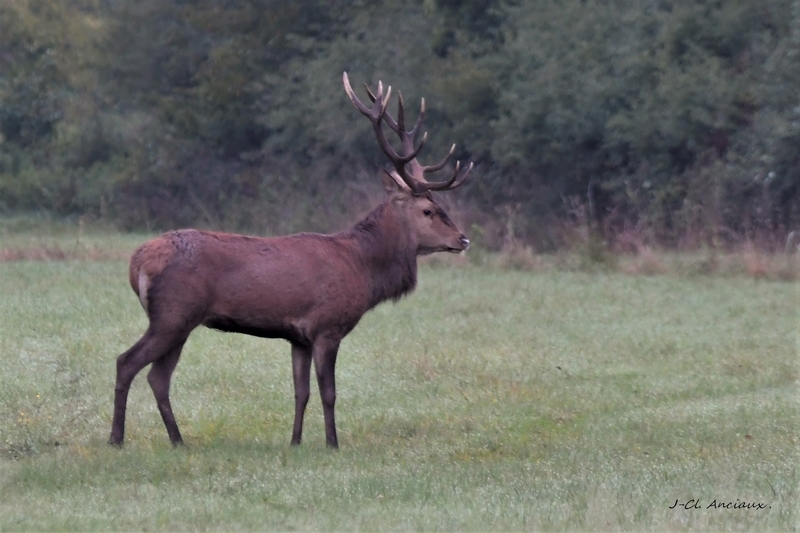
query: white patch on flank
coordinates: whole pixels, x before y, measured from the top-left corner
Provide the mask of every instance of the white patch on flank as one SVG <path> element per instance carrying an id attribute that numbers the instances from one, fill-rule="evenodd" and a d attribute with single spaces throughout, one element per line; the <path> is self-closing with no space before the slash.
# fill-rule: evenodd
<path id="1" fill-rule="evenodd" d="M 138 293 L 140 301 L 146 313 L 148 308 L 147 305 L 148 299 L 149 279 L 144 272 L 140 272 L 138 280 Z"/>

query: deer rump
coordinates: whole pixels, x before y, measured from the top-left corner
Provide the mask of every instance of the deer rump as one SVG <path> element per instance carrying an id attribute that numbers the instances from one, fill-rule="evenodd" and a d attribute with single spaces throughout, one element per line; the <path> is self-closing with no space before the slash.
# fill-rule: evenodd
<path id="1" fill-rule="evenodd" d="M 119 446 L 123 443 L 128 392 L 133 379 L 146 365 L 151 365 L 147 378 L 172 444 L 184 442 L 174 418 L 169 396 L 171 378 L 189 334 L 199 325 L 225 331 L 290 341 L 295 395 L 295 415 L 291 444 L 300 444 L 305 409 L 310 395 L 310 368 L 314 366 L 322 401 L 327 445 L 338 447 L 334 414 L 336 393 L 334 369 L 340 343 L 367 311 L 384 300 L 395 300 L 415 289 L 417 272 L 416 256 L 440 251 L 461 253 L 470 243 L 433 197 L 430 191 L 447 191 L 463 185 L 473 165 L 460 175 L 458 162 L 449 180 L 429 183 L 424 176 L 445 167 L 453 153 L 455 145 L 439 164 L 423 167 L 416 158 L 427 137 L 416 143 L 424 112 L 424 99 L 415 125 L 410 131 L 405 128 L 402 96 L 398 100 L 397 121 L 386 111 L 391 88 L 384 93 L 380 82 L 376 93 L 366 89 L 373 106 L 367 107 L 355 96 L 344 73 L 344 88 L 356 108 L 370 120 L 379 145 L 395 168 L 382 174 L 387 199 L 351 229 L 332 235 L 305 233 L 283 237 L 263 238 L 188 229 L 169 232 L 142 245 L 130 259 L 129 280 L 148 317 L 149 327 L 135 345 L 117 357 L 113 420 L 109 444 Z M 398 136 L 403 147 L 399 154 L 385 137 L 384 124 Z"/>

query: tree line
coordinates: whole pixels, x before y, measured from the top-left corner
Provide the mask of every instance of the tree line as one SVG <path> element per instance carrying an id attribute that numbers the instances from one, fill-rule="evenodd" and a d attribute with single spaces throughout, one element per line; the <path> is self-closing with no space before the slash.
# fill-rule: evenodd
<path id="1" fill-rule="evenodd" d="M 777 243 L 800 224 L 800 0 L 304 0 L 9 0 L 0 4 L 0 213 L 34 211 L 102 217 L 128 229 L 199 225 L 277 233 L 301 230 L 331 230 L 348 222 L 381 194 L 375 170 L 386 164 L 367 123 L 350 105 L 341 86 L 341 72 L 374 85 L 380 80 L 402 90 L 409 111 L 425 96 L 430 140 L 421 157 L 437 160 L 457 141 L 456 158 L 477 162 L 475 176 L 459 196 L 457 209 L 476 223 L 547 250 L 564 244 L 566 229 L 580 224 L 610 243 L 628 240 L 674 246 L 741 242 L 748 239 Z"/>

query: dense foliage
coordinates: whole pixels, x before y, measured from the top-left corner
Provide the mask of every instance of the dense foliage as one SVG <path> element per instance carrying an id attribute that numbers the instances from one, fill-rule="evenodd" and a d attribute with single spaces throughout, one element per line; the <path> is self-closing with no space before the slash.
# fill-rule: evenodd
<path id="1" fill-rule="evenodd" d="M 382 80 L 402 89 L 409 104 L 425 95 L 431 140 L 425 154 L 432 162 L 458 141 L 457 156 L 478 162 L 477 177 L 459 198 L 464 212 L 482 223 L 499 219 L 498 226 L 540 247 L 558 246 L 568 225 L 586 224 L 610 242 L 629 240 L 679 245 L 752 239 L 780 240 L 800 222 L 800 0 L 539 0 L 353 0 L 289 2 L 277 0 L 9 0 L 0 4 L 0 211 L 45 210 L 60 214 L 90 214 L 116 221 L 123 227 L 168 227 L 195 224 L 278 232 L 339 226 L 378 196 L 374 170 L 385 163 L 366 122 L 350 105 L 341 87 L 341 72 L 347 70 L 354 82 Z"/>

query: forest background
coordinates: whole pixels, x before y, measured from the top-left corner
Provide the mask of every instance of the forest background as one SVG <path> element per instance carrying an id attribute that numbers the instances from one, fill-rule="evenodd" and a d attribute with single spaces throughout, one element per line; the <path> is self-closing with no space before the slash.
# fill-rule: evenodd
<path id="1" fill-rule="evenodd" d="M 519 241 L 541 252 L 556 249 L 588 234 L 617 249 L 646 245 L 685 248 L 753 243 L 766 249 L 781 249 L 791 231 L 800 229 L 800 0 L 305 0 L 4 0 L 0 5 L 0 214 L 35 212 L 61 217 L 88 217 L 128 229 L 158 230 L 191 225 L 274 234 L 305 230 L 342 230 L 381 198 L 377 170 L 386 164 L 367 121 L 347 102 L 340 75 L 347 70 L 354 85 L 381 80 L 401 90 L 413 115 L 420 97 L 425 96 L 430 139 L 421 159 L 434 163 L 456 142 L 457 158 L 478 164 L 470 183 L 449 198 L 450 208 L 488 248 Z"/>

